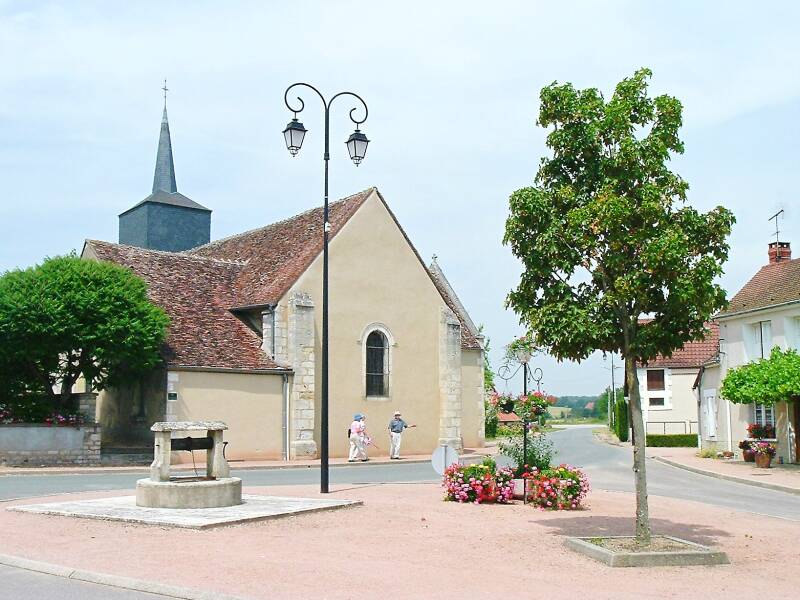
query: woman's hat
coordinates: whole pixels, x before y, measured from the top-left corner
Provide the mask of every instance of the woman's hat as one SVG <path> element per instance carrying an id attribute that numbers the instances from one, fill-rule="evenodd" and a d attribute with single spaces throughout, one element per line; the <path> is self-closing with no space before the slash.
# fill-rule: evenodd
<path id="1" fill-rule="evenodd" d="M 361 420 L 362 416 L 360 413 L 356 413 L 355 415 L 354 413 L 353 419 L 357 421 L 357 420 Z"/>

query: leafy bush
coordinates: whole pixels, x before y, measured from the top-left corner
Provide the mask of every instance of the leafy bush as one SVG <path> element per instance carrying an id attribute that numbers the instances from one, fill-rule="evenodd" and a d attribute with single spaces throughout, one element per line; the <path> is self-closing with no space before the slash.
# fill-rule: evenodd
<path id="1" fill-rule="evenodd" d="M 546 510 L 573 510 L 579 508 L 589 491 L 589 484 L 588 479 L 582 471 L 574 467 L 563 464 L 557 467 L 531 473 L 526 478 L 526 484 L 529 490 L 529 501 L 533 505 Z"/>
<path id="2" fill-rule="evenodd" d="M 496 406 L 485 400 L 485 438 L 496 438 L 498 431 L 498 412 Z"/>
<path id="3" fill-rule="evenodd" d="M 746 364 L 729 370 L 722 384 L 720 391 L 722 397 L 734 403 L 745 404 L 754 403 L 773 404 L 777 402 L 788 401 L 800 397 L 800 354 L 792 349 L 784 351 L 777 347 L 772 350 L 769 358 Z"/>
<path id="4" fill-rule="evenodd" d="M 521 477 L 523 473 L 535 469 L 539 471 L 549 468 L 552 457 L 555 452 L 551 441 L 542 433 L 528 436 L 527 455 L 523 456 L 523 437 L 521 431 L 515 431 L 513 435 L 499 444 L 499 450 L 501 454 L 510 458 L 514 464 L 514 472 L 516 477 Z"/>
<path id="5" fill-rule="evenodd" d="M 629 429 L 628 420 L 628 408 L 627 403 L 624 398 L 620 399 L 617 399 L 615 403 L 615 433 L 620 442 L 627 442 L 628 440 Z"/>
<path id="6" fill-rule="evenodd" d="M 646 446 L 651 447 L 697 447 L 698 443 L 698 438 L 696 434 L 646 434 Z"/>

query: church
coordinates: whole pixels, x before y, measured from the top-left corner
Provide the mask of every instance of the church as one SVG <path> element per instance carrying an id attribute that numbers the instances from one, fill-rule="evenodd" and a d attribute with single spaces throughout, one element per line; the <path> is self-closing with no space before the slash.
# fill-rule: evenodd
<path id="1" fill-rule="evenodd" d="M 211 211 L 178 192 L 166 106 L 163 112 L 152 193 L 119 216 L 119 243 L 86 240 L 81 257 L 123 265 L 147 282 L 150 299 L 165 310 L 171 321 L 162 353 L 164 365 L 131 387 L 101 391 L 97 403 L 104 449 L 151 449 L 151 424 L 156 421 L 221 420 L 229 425 L 227 455 L 230 460 L 298 459 L 318 456 L 320 433 L 322 244 L 322 207 L 240 234 L 211 242 Z M 428 454 L 439 444 L 472 448 L 484 446 L 483 339 L 435 259 L 427 266 L 379 191 L 374 186 L 330 204 L 330 302 L 329 309 L 330 453 L 333 458 L 348 455 L 347 429 L 355 412 L 366 414 L 367 430 L 379 447 L 370 453 L 380 455 L 388 452 L 387 424 L 396 409 L 417 428 L 409 430 L 402 441 L 404 454 Z"/>

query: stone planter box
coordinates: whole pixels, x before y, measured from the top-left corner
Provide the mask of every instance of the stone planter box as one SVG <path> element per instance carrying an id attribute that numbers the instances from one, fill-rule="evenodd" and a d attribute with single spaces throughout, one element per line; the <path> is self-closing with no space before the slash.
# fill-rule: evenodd
<path id="1" fill-rule="evenodd" d="M 9 466 L 57 466 L 80 465 L 100 465 L 100 438 L 101 426 L 97 424 L 89 424 L 76 427 L 54 426 L 38 424 L 13 424 L 11 425 L 0 425 L 0 463 Z"/>

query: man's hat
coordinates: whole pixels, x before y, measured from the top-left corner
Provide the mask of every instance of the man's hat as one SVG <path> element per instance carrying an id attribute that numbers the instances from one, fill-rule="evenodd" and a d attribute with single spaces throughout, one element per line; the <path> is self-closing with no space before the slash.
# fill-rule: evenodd
<path id="1" fill-rule="evenodd" d="M 401 413 L 400 411 L 395 411 L 394 414 L 394 416 L 398 416 L 402 414 Z"/>

